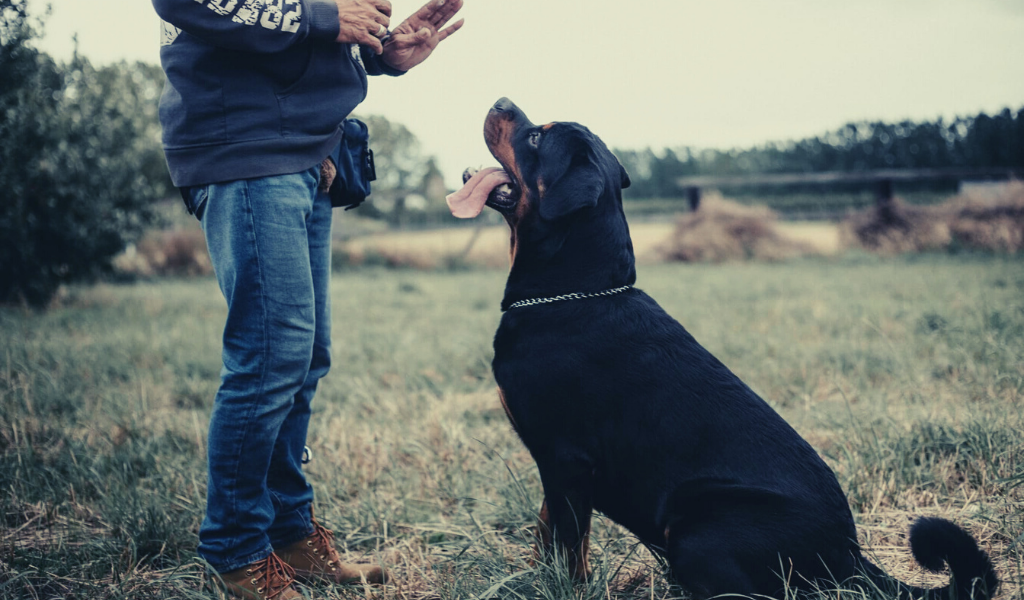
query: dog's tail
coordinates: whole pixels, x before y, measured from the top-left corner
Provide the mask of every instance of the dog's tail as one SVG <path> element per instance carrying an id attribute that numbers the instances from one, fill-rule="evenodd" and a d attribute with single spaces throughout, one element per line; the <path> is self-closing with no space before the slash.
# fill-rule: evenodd
<path id="1" fill-rule="evenodd" d="M 952 576 L 950 584 L 944 587 L 930 589 L 911 586 L 895 581 L 866 559 L 862 559 L 862 568 L 865 574 L 879 589 L 886 590 L 896 585 L 900 596 L 907 594 L 912 598 L 926 600 L 987 600 L 995 594 L 999 582 L 988 555 L 980 549 L 972 536 L 954 523 L 940 518 L 921 518 L 914 523 L 910 531 L 910 542 L 913 556 L 920 565 L 931 572 L 940 572 L 947 564 Z"/>

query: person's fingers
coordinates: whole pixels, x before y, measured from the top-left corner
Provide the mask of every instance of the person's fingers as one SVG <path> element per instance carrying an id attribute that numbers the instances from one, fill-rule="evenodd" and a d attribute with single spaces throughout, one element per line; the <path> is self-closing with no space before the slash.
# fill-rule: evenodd
<path id="1" fill-rule="evenodd" d="M 433 24 L 438 17 L 444 14 L 454 0 L 430 0 L 420 8 L 411 18 L 419 21 Z"/>
<path id="2" fill-rule="evenodd" d="M 445 25 L 463 6 L 463 0 L 436 0 L 439 2 L 443 2 L 443 4 L 437 6 L 437 9 L 433 14 L 431 22 L 435 27 L 439 29 Z"/>
<path id="3" fill-rule="evenodd" d="M 386 28 L 390 27 L 390 17 L 387 15 L 379 12 L 375 12 L 373 16 L 373 20 L 378 24 L 382 25 Z"/>
<path id="4" fill-rule="evenodd" d="M 376 9 L 388 17 L 392 16 L 392 10 L 391 3 L 387 0 L 374 0 L 373 4 Z"/>
<path id="5" fill-rule="evenodd" d="M 361 45 L 369 46 L 378 55 L 383 52 L 383 46 L 380 39 L 366 32 L 360 31 L 357 37 L 357 42 Z"/>
<path id="6" fill-rule="evenodd" d="M 463 25 L 465 21 L 464 19 L 461 19 L 449 27 L 439 31 L 439 42 L 445 40 L 451 35 L 458 31 Z"/>
<path id="7" fill-rule="evenodd" d="M 415 33 L 404 33 L 406 34 L 393 33 L 390 39 L 388 47 L 396 50 L 400 50 L 419 45 L 421 40 L 419 31 Z"/>
<path id="8" fill-rule="evenodd" d="M 372 36 L 376 38 L 381 38 L 387 33 L 387 29 L 386 25 L 376 21 L 371 21 L 366 27 L 367 32 Z"/>

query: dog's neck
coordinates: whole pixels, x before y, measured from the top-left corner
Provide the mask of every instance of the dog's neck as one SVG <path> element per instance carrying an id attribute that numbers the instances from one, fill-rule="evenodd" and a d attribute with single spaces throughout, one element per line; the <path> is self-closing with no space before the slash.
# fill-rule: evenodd
<path id="1" fill-rule="evenodd" d="M 578 216 L 570 226 L 560 225 L 522 227 L 518 233 L 516 253 L 506 285 L 502 308 L 506 309 L 513 303 L 532 298 L 551 297 L 567 294 L 588 294 L 634 284 L 636 279 L 634 252 L 620 202 L 611 199 L 614 204 L 610 203 L 593 208 L 594 213 Z M 599 214 L 610 210 L 617 211 L 615 215 Z"/>

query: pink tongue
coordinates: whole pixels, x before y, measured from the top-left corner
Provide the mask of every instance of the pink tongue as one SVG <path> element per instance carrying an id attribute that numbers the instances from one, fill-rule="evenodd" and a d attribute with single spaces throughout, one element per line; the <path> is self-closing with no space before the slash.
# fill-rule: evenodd
<path id="1" fill-rule="evenodd" d="M 446 200 L 452 214 L 458 218 L 472 218 L 478 216 L 483 209 L 490 193 L 497 187 L 512 182 L 503 169 L 495 167 L 489 167 L 478 172 L 467 181 L 463 188 L 447 196 Z"/>

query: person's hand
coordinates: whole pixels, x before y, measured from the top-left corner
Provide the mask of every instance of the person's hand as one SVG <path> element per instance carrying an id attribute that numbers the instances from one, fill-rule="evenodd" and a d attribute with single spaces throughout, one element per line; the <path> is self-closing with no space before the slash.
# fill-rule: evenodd
<path id="1" fill-rule="evenodd" d="M 338 8 L 338 16 L 341 30 L 335 42 L 344 43 L 355 43 L 373 48 L 376 53 L 380 54 L 383 50 L 380 38 L 384 36 L 390 24 L 391 4 L 388 0 L 335 0 Z"/>
<path id="2" fill-rule="evenodd" d="M 439 43 L 460 29 L 465 21 L 461 19 L 449 27 L 444 28 L 447 23 L 463 6 L 463 0 L 429 0 L 429 2 L 397 27 L 384 47 L 381 57 L 388 65 L 398 70 L 407 71 L 427 59 Z"/>

